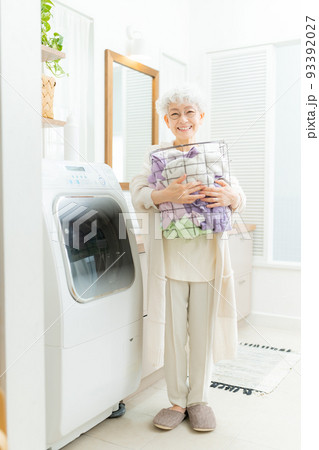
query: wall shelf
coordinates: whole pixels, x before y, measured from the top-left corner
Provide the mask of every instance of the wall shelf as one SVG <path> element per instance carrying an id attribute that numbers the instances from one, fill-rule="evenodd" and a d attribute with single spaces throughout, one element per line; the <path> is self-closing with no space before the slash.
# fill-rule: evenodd
<path id="1" fill-rule="evenodd" d="M 42 125 L 44 128 L 55 127 L 62 127 L 67 123 L 64 121 L 53 119 L 46 118 L 42 117 Z"/>
<path id="2" fill-rule="evenodd" d="M 52 61 L 65 58 L 66 56 L 66 54 L 65 53 L 52 48 L 48 47 L 44 45 L 41 45 L 41 56 L 42 62 L 48 61 Z"/>

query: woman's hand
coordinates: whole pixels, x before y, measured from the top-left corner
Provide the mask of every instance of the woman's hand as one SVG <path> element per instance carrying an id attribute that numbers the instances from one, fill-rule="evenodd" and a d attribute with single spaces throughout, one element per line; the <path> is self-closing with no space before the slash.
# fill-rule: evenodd
<path id="1" fill-rule="evenodd" d="M 201 189 L 200 193 L 204 193 L 207 195 L 202 200 L 208 203 L 207 207 L 210 208 L 221 206 L 230 206 L 235 210 L 238 206 L 240 199 L 239 195 L 223 180 L 216 180 L 216 182 L 222 186 L 220 187 L 209 187 L 205 186 Z"/>
<path id="2" fill-rule="evenodd" d="M 186 173 L 184 175 L 170 183 L 167 188 L 158 191 L 154 189 L 151 194 L 152 199 L 154 204 L 158 204 L 166 202 L 173 202 L 178 204 L 193 203 L 197 199 L 203 199 L 207 194 L 203 192 L 197 195 L 191 195 L 195 192 L 199 191 L 204 188 L 204 187 L 200 181 L 185 183 L 187 184 L 181 184 L 186 178 Z"/>

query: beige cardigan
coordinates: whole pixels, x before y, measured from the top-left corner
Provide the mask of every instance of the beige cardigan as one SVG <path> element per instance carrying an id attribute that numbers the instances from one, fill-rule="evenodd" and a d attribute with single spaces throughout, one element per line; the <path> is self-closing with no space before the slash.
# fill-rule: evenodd
<path id="1" fill-rule="evenodd" d="M 149 153 L 156 148 L 167 147 L 172 143 L 163 143 L 158 146 L 152 146 L 146 154 L 141 173 L 132 179 L 130 186 L 132 202 L 136 212 L 148 214 L 148 232 L 144 238 L 148 262 L 147 298 L 148 304 L 148 317 L 154 326 L 154 330 L 158 330 L 158 339 L 163 339 L 163 327 L 155 325 L 165 324 L 165 274 L 163 244 L 160 228 L 160 212 L 154 204 L 151 197 L 152 188 L 149 187 L 148 178 L 151 172 Z M 216 265 L 214 277 L 214 304 L 213 359 L 215 363 L 220 360 L 235 358 L 237 348 L 237 321 L 233 274 L 230 258 L 227 233 L 215 233 L 214 237 L 216 244 Z M 231 176 L 231 186 L 240 196 L 240 203 L 235 211 L 240 212 L 244 209 L 246 198 L 236 179 Z M 160 361 L 163 355 L 157 355 L 156 359 Z"/>

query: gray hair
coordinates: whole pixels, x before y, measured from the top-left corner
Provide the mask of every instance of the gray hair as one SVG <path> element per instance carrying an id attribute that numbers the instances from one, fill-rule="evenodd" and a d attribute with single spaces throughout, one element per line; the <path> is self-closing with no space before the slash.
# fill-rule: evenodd
<path id="1" fill-rule="evenodd" d="M 178 87 L 171 89 L 163 94 L 156 102 L 156 109 L 159 115 L 162 116 L 168 114 L 169 106 L 171 103 L 175 103 L 179 104 L 188 103 L 192 105 L 196 106 L 201 113 L 205 111 L 206 106 L 205 102 L 199 90 L 196 86 L 190 85 L 183 85 L 182 87 Z"/>

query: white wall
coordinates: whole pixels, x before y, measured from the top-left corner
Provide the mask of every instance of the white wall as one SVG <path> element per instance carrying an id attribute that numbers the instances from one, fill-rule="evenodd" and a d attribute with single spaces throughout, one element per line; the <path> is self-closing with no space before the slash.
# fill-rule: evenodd
<path id="1" fill-rule="evenodd" d="M 5 384 L 5 389 L 7 404 L 7 430 L 10 450 L 43 450 L 45 446 L 44 379 L 43 311 L 42 249 L 41 182 L 41 100 L 40 11 L 40 2 L 33 2 L 1 0 L 0 21 L 0 66 L 1 71 L 0 86 L 1 103 L 0 110 L 1 139 L 0 168 L 0 269 L 1 284 L 0 299 L 4 313 L 4 319 L 0 326 L 6 326 L 3 334 L 6 342 L 0 347 L 5 350 L 5 355 L 1 357 L 1 369 L 7 368 L 6 374 L 1 377 L 1 385 Z"/>
<path id="2" fill-rule="evenodd" d="M 204 52 L 211 51 L 217 51 L 266 44 L 300 38 L 300 0 L 270 0 L 266 1 L 260 0 L 225 0 L 221 2 L 217 0 L 198 0 L 192 11 L 192 22 L 196 28 L 191 41 L 190 53 L 192 76 L 198 83 L 203 81 L 203 60 Z"/>
<path id="3" fill-rule="evenodd" d="M 300 318 L 300 311 L 301 307 L 300 302 L 301 289 L 300 270 L 296 269 L 268 267 L 254 267 L 252 279 L 252 312 L 273 315 L 277 315 L 294 318 Z"/>
<path id="4" fill-rule="evenodd" d="M 206 86 L 206 53 L 216 51 L 296 40 L 300 39 L 300 0 L 273 0 L 267 1 L 245 0 L 226 0 L 222 2 L 215 0 L 197 0 L 196 7 L 192 11 L 192 23 L 194 27 L 193 37 L 190 43 L 190 67 L 191 79 L 202 86 Z M 253 312 L 294 317 L 300 317 L 300 271 L 287 268 L 276 268 L 265 265 L 254 266 L 253 274 L 252 297 L 252 308 Z M 283 286 L 289 286 L 287 293 L 283 293 Z"/>

